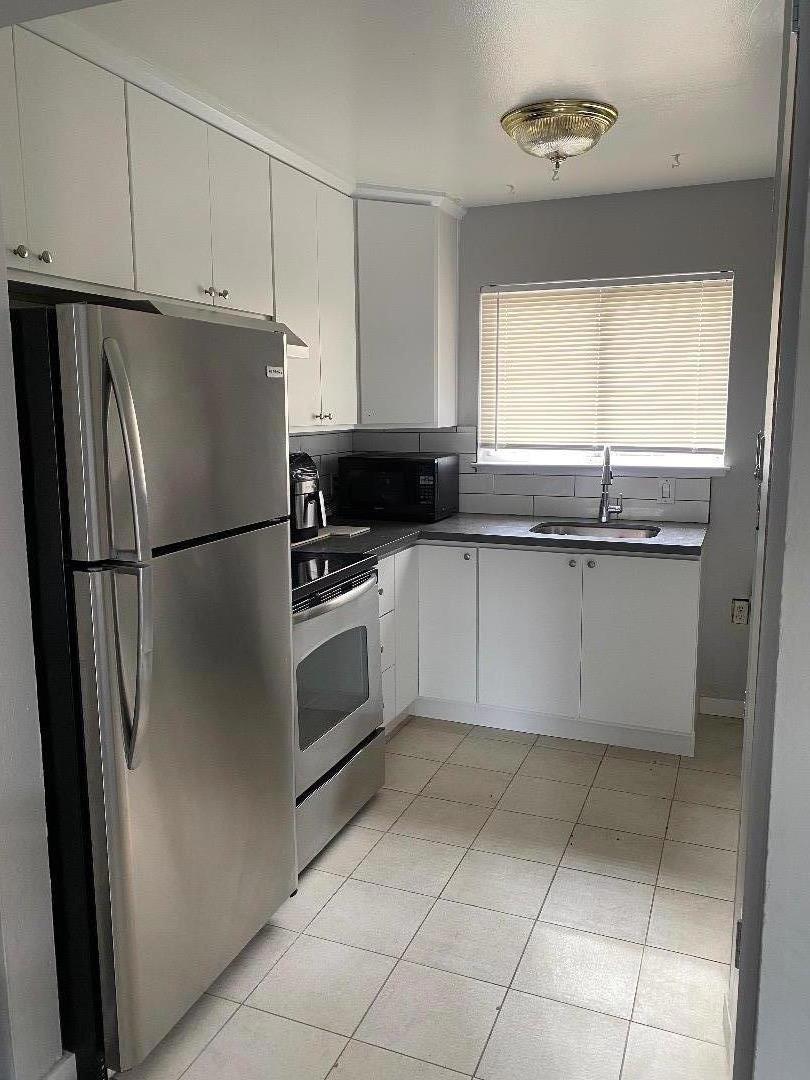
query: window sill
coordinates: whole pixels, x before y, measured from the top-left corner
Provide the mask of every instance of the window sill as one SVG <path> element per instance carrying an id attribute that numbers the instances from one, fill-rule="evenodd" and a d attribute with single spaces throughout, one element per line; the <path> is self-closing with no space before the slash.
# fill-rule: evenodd
<path id="1" fill-rule="evenodd" d="M 477 459 L 473 464 L 474 471 L 484 473 L 534 475 L 559 475 L 564 474 L 599 475 L 602 467 L 601 454 L 573 451 L 556 451 L 525 453 L 510 451 L 489 452 L 480 449 Z M 631 454 L 614 451 L 611 455 L 611 464 L 615 476 L 634 476 L 715 477 L 725 475 L 729 470 L 723 455 L 697 454 Z"/>

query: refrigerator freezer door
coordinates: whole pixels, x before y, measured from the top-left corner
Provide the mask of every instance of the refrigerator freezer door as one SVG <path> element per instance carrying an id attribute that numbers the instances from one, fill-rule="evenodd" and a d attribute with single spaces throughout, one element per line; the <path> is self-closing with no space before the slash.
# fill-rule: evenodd
<path id="1" fill-rule="evenodd" d="M 288 525 L 284 523 L 164 555 L 152 564 L 152 671 L 148 682 L 149 720 L 134 769 L 126 763 L 138 657 L 137 578 L 126 567 L 74 573 L 91 809 L 108 1064 L 125 1070 L 143 1059 L 295 889 L 294 780 Z"/>
<path id="2" fill-rule="evenodd" d="M 191 541 L 257 523 L 282 519 L 288 515 L 287 445 L 283 335 L 257 320 L 254 327 L 110 307 L 66 305 L 57 307 L 57 316 L 71 527 L 71 552 L 74 560 L 133 559 L 139 545 L 139 562 L 147 559 L 155 548 Z"/>

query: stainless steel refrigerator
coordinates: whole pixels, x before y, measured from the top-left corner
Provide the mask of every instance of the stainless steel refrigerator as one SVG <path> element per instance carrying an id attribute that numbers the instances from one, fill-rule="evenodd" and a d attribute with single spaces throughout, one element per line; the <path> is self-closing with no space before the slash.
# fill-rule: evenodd
<path id="1" fill-rule="evenodd" d="M 73 712 L 85 809 L 66 808 L 85 820 L 89 853 L 97 974 L 84 972 L 97 1006 L 104 1044 L 93 1067 L 129 1068 L 141 1061 L 296 888 L 287 454 L 283 327 L 236 318 L 191 318 L 86 303 L 17 310 L 14 327 L 26 494 L 42 706 L 58 741 Z M 61 782 L 58 742 L 45 757 L 53 776 L 49 824 L 58 831 L 59 800 L 69 804 Z M 66 626 L 53 625 L 54 590 L 59 554 Z M 58 665 L 73 671 L 72 707 L 59 702 Z M 59 973 L 63 1010 L 76 1009 L 69 975 Z M 57 904 L 73 904 L 70 875 L 57 888 Z M 83 930 L 61 912 L 63 936 Z"/>

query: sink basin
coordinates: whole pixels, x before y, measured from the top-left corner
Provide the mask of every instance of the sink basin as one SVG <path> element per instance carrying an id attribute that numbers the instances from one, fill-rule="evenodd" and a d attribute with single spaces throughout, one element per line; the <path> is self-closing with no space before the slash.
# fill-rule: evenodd
<path id="1" fill-rule="evenodd" d="M 644 539 L 656 537 L 660 532 L 660 527 L 652 526 L 610 523 L 603 524 L 597 521 L 579 521 L 564 521 L 542 522 L 531 528 L 530 532 L 546 535 L 587 537 L 597 539 Z"/>

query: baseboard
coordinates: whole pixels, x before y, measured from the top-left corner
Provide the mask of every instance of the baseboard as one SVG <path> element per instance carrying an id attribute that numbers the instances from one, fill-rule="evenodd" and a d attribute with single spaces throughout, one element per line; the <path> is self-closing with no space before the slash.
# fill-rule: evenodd
<path id="1" fill-rule="evenodd" d="M 739 700 L 722 698 L 700 697 L 699 702 L 699 710 L 701 714 L 705 715 L 738 718 L 742 719 L 744 716 L 744 702 Z"/>
<path id="2" fill-rule="evenodd" d="M 77 1074 L 76 1063 L 74 1054 L 70 1053 L 65 1053 L 55 1064 L 43 1078 L 43 1080 L 76 1080 Z"/>
<path id="3" fill-rule="evenodd" d="M 390 740 L 401 726 L 413 715 L 414 711 L 415 702 L 410 704 L 407 708 L 403 710 L 387 723 L 384 724 L 386 739 Z"/>
<path id="4" fill-rule="evenodd" d="M 638 728 L 627 726 L 601 723 L 577 718 L 559 717 L 485 705 L 420 697 L 412 704 L 411 711 L 413 715 L 516 731 L 599 742 L 689 756 L 694 753 L 694 734 Z"/>

